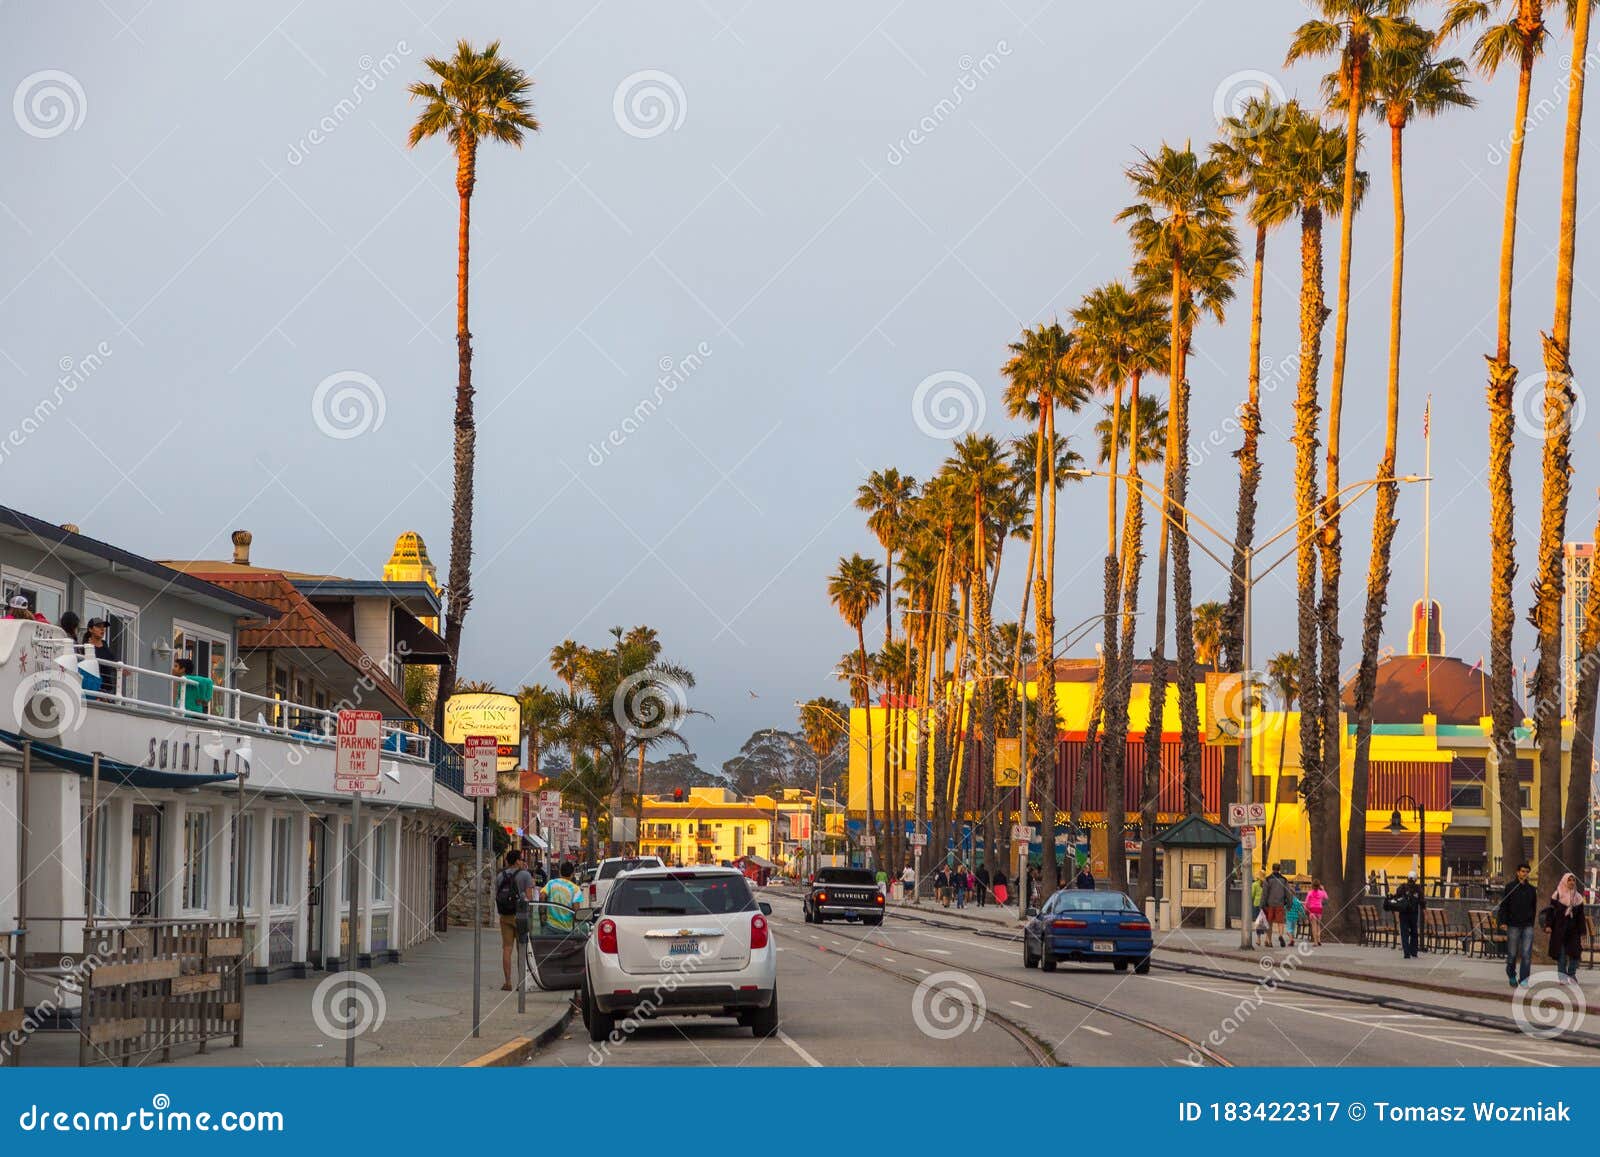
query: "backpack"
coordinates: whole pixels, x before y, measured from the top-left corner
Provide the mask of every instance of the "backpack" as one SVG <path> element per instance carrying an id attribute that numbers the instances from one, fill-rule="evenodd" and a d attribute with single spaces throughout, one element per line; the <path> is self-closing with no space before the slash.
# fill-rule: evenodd
<path id="1" fill-rule="evenodd" d="M 516 869 L 503 869 L 498 878 L 495 893 L 495 904 L 498 914 L 502 916 L 515 916 L 518 909 L 518 896 L 516 886 Z"/>

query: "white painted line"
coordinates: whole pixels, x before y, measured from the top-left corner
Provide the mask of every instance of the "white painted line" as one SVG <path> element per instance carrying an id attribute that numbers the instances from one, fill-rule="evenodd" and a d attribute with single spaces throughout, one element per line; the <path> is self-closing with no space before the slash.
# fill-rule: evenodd
<path id="1" fill-rule="evenodd" d="M 929 975 L 928 970 L 918 967 L 914 970 L 923 975 Z"/>
<path id="2" fill-rule="evenodd" d="M 792 1050 L 807 1064 L 811 1067 L 823 1067 L 822 1064 L 785 1032 L 780 1029 L 776 1034 L 777 1038 L 785 1044 Z"/>
<path id="3" fill-rule="evenodd" d="M 1105 1037 L 1110 1037 L 1113 1035 L 1109 1032 L 1087 1024 L 1077 1026 L 1086 1031 Z"/>
<path id="4" fill-rule="evenodd" d="M 931 954 L 934 954 L 943 956 L 947 956 L 951 955 L 950 951 L 930 948 L 926 950 Z"/>
<path id="5" fill-rule="evenodd" d="M 896 958 L 887 955 L 882 957 L 884 961 L 892 963 L 896 962 Z"/>
<path id="6" fill-rule="evenodd" d="M 1007 1002 L 1019 1008 L 1030 1009 L 1031 1006 L 1022 1002 L 1014 1000 L 1011 1000 Z"/>

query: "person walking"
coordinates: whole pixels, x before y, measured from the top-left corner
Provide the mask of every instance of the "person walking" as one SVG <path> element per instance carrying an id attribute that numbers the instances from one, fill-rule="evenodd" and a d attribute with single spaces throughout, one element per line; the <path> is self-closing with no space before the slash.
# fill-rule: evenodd
<path id="1" fill-rule="evenodd" d="M 1555 960 L 1562 980 L 1567 983 L 1576 984 L 1576 974 L 1581 958 L 1586 925 L 1583 896 L 1574 874 L 1569 872 L 1562 876 L 1547 910 L 1547 925 L 1549 932 L 1548 954 Z"/>
<path id="2" fill-rule="evenodd" d="M 951 885 L 954 892 L 955 905 L 956 909 L 964 909 L 968 890 L 968 883 L 969 877 L 965 864 L 958 864 L 952 874 Z"/>
<path id="3" fill-rule="evenodd" d="M 1323 888 L 1319 879 L 1313 878 L 1311 885 L 1304 899 L 1304 906 L 1307 914 L 1313 945 L 1320 948 L 1322 942 L 1322 922 L 1323 914 L 1328 898 L 1328 893 Z"/>
<path id="4" fill-rule="evenodd" d="M 1090 867 L 1086 862 L 1077 875 L 1075 881 L 1075 887 L 1080 890 L 1094 890 L 1096 886 L 1096 880 Z"/>
<path id="5" fill-rule="evenodd" d="M 943 907 L 948 908 L 950 900 L 950 882 L 949 873 L 942 863 L 937 870 L 933 879 L 936 901 Z"/>
<path id="6" fill-rule="evenodd" d="M 1401 944 L 1404 959 L 1415 959 L 1420 952 L 1419 937 L 1423 904 L 1423 895 L 1417 872 L 1413 870 L 1408 873 L 1407 881 L 1397 888 L 1391 900 L 1392 908 L 1399 916 Z"/>
<path id="7" fill-rule="evenodd" d="M 1008 877 L 1003 867 L 996 867 L 993 878 L 993 884 L 994 896 L 997 904 L 1004 905 L 1009 899 Z"/>
<path id="8" fill-rule="evenodd" d="M 1534 928 L 1539 905 L 1537 889 L 1530 882 L 1530 867 L 1526 862 L 1517 866 L 1514 880 L 1508 884 L 1496 908 L 1496 918 L 1506 931 L 1506 971 L 1510 988 L 1527 987 L 1531 969 Z"/>
<path id="9" fill-rule="evenodd" d="M 574 879 L 575 872 L 574 865 L 568 860 L 560 864 L 556 877 L 548 882 L 543 889 L 544 905 L 541 909 L 541 922 L 556 932 L 572 932 L 575 927 L 574 912 L 578 905 L 581 893 Z"/>
<path id="10" fill-rule="evenodd" d="M 916 875 L 914 867 L 908 864 L 903 870 L 901 877 L 902 889 L 902 902 L 906 904 L 914 904 L 916 897 Z"/>
<path id="11" fill-rule="evenodd" d="M 502 941 L 503 991 L 513 991 L 513 953 L 517 939 L 517 916 L 520 903 L 525 902 L 531 903 L 537 899 L 533 876 L 524 866 L 522 853 L 519 849 L 513 848 L 506 852 L 504 869 L 497 876 L 494 893 L 495 908 L 498 915 Z"/>
<path id="12" fill-rule="evenodd" d="M 1260 897 L 1261 907 L 1267 918 L 1269 926 L 1269 947 L 1271 935 L 1276 935 L 1279 948 L 1285 946 L 1284 929 L 1287 907 L 1293 892 L 1287 880 L 1282 874 L 1279 865 L 1275 863 L 1270 874 L 1263 882 Z"/>
<path id="13" fill-rule="evenodd" d="M 1308 911 L 1302 898 L 1291 884 L 1291 891 L 1286 913 L 1286 927 L 1288 934 L 1288 945 L 1292 947 L 1296 942 L 1297 934 L 1303 934 L 1308 922 Z"/>
<path id="14" fill-rule="evenodd" d="M 977 906 L 981 908 L 986 907 L 988 897 L 991 887 L 991 878 L 988 866 L 984 863 L 979 865 L 975 873 Z"/>

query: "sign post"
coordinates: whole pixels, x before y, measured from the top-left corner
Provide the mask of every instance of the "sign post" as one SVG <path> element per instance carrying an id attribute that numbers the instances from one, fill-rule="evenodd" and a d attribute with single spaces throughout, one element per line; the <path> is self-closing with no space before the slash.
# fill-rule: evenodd
<path id="1" fill-rule="evenodd" d="M 497 741 L 493 735 L 469 735 L 464 738 L 464 795 L 474 799 L 475 836 L 473 968 L 473 1022 L 472 1035 L 475 1039 L 481 1035 L 482 937 L 482 900 L 484 837 L 484 798 L 494 796 L 496 789 Z"/>
<path id="2" fill-rule="evenodd" d="M 378 710 L 346 709 L 337 712 L 334 790 L 352 794 L 351 834 L 347 851 L 351 875 L 348 952 L 346 967 L 346 1008 L 353 1009 L 357 1006 L 356 979 L 359 968 L 361 945 L 360 929 L 362 874 L 360 849 L 361 837 L 361 801 L 363 793 L 377 791 L 379 784 L 381 741 L 381 714 Z M 352 1068 L 355 1063 L 355 1034 L 352 1030 L 345 1038 L 345 1065 Z"/>

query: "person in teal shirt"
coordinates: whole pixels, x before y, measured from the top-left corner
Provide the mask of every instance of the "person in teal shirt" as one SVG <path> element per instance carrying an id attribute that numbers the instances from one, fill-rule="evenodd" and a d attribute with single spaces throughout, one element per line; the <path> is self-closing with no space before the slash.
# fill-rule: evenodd
<path id="1" fill-rule="evenodd" d="M 183 711 L 190 713 L 207 714 L 215 691 L 215 684 L 211 678 L 193 674 L 193 660 L 184 656 L 174 658 L 171 674 L 181 679 Z"/>
<path id="2" fill-rule="evenodd" d="M 543 922 L 553 930 L 559 932 L 571 932 L 574 927 L 573 909 L 577 906 L 581 891 L 573 880 L 575 870 L 573 864 L 568 861 L 561 864 L 558 876 L 545 884 L 543 898 L 548 906 L 541 909 Z"/>

